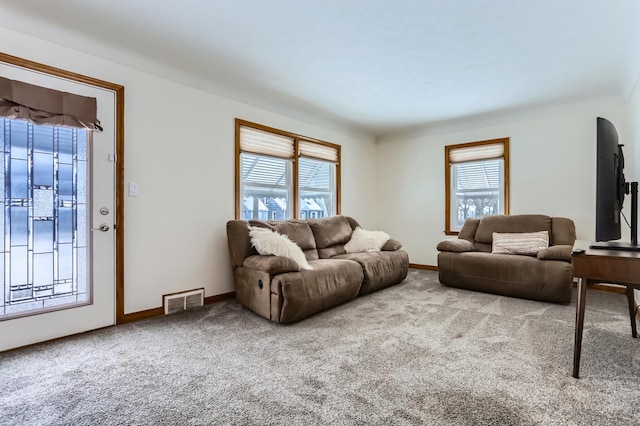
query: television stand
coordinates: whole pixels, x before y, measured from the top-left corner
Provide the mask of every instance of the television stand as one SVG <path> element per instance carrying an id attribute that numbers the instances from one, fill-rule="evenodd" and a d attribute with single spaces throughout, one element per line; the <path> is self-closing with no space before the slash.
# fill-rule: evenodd
<path id="1" fill-rule="evenodd" d="M 587 250 L 583 254 L 572 254 L 572 262 L 573 276 L 578 279 L 578 294 L 576 308 L 576 319 L 573 366 L 573 377 L 578 379 L 580 361 L 586 299 L 587 285 L 603 282 L 625 286 L 631 327 L 631 332 L 633 339 L 638 336 L 636 325 L 636 310 L 634 296 L 634 289 L 640 290 L 640 254 L 636 252 L 593 250 Z"/>
<path id="2" fill-rule="evenodd" d="M 622 242 L 597 242 L 590 245 L 589 248 L 594 249 L 625 251 L 640 252 L 640 247 L 638 244 L 638 182 L 629 182 L 627 188 L 627 193 L 630 193 L 631 197 L 631 212 L 630 235 L 631 239 L 630 243 Z"/>

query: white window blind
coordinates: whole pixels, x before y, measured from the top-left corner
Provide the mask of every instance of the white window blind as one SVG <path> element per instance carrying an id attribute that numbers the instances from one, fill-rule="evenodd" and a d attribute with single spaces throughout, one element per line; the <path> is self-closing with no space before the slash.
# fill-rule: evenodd
<path id="1" fill-rule="evenodd" d="M 501 141 L 500 143 L 490 144 L 468 147 L 464 147 L 452 149 L 449 150 L 449 163 L 458 163 L 489 159 L 504 157 L 504 145 Z"/>
<path id="2" fill-rule="evenodd" d="M 298 180 L 300 188 L 315 188 L 330 189 L 332 186 L 332 181 L 335 170 L 335 165 L 329 162 L 321 161 L 305 158 L 301 158 L 298 165 Z"/>
<path id="3" fill-rule="evenodd" d="M 277 158 L 266 156 L 255 155 L 244 152 L 241 157 L 242 181 L 247 184 L 256 184 L 274 186 L 288 186 L 291 182 L 291 178 L 289 177 L 291 160 Z"/>
<path id="4" fill-rule="evenodd" d="M 290 137 L 284 136 L 274 133 L 268 132 L 245 126 L 240 126 L 240 150 L 243 152 L 248 152 L 256 154 L 274 156 L 284 158 L 294 158 L 294 139 Z"/>
<path id="5" fill-rule="evenodd" d="M 339 163 L 339 157 L 338 148 L 326 145 L 308 141 L 300 140 L 299 143 L 299 150 L 300 156 L 304 157 L 308 157 L 328 161 L 335 163 Z"/>

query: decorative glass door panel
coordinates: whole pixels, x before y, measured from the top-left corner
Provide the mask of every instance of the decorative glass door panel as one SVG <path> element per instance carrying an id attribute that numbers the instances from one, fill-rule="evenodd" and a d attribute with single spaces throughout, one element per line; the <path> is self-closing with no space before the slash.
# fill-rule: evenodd
<path id="1" fill-rule="evenodd" d="M 59 127 L 35 125 L 25 121 L 0 118 L 0 145 L 3 155 L 0 165 L 0 181 L 4 190 L 0 197 L 3 208 L 0 218 L 3 257 L 0 261 L 0 279 L 3 296 L 0 300 L 0 320 L 91 303 L 91 287 L 88 283 L 86 263 L 88 242 L 87 237 L 87 138 L 92 136 L 87 130 Z"/>

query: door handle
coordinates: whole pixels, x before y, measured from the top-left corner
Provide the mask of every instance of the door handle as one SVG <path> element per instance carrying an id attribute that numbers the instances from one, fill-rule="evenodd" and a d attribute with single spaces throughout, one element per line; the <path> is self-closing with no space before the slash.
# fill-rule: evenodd
<path id="1" fill-rule="evenodd" d="M 107 232 L 110 228 L 110 227 L 107 223 L 103 223 L 97 228 L 92 228 L 89 230 L 93 231 L 100 230 L 98 231 Z"/>

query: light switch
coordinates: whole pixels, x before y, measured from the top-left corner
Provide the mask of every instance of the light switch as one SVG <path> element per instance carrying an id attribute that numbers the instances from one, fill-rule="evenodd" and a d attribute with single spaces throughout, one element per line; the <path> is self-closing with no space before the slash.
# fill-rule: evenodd
<path id="1" fill-rule="evenodd" d="M 139 191 L 138 184 L 134 182 L 129 182 L 129 196 L 132 197 L 136 197 L 139 195 Z"/>

